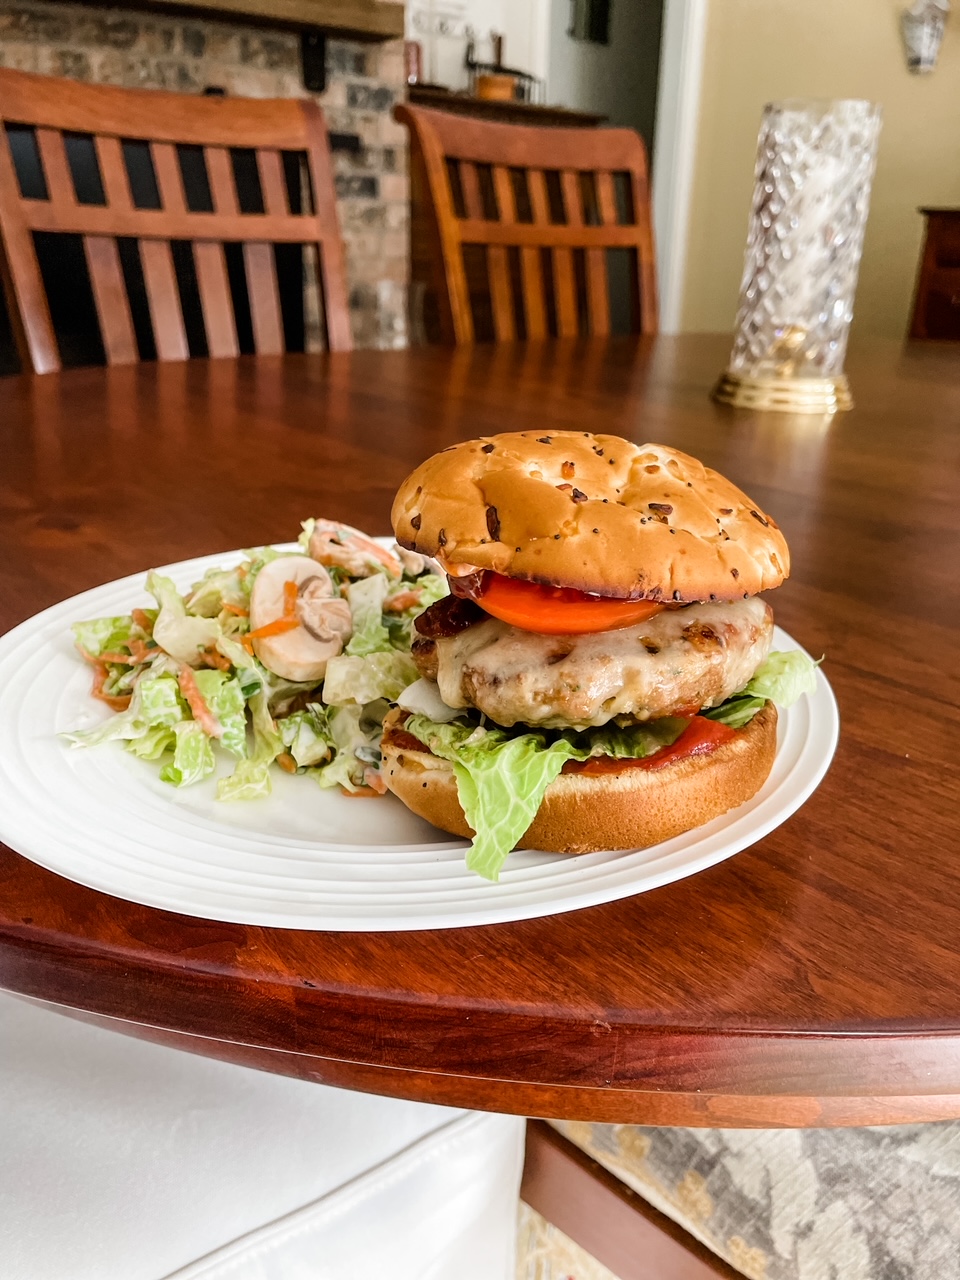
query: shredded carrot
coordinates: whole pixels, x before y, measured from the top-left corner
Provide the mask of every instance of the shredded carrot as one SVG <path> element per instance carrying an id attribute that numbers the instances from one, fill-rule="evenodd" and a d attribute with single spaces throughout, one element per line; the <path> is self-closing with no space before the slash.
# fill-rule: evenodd
<path id="1" fill-rule="evenodd" d="M 290 754 L 285 752 L 276 757 L 276 761 L 280 768 L 286 772 L 291 774 L 295 774 L 297 770 L 297 765 L 294 757 Z"/>
<path id="2" fill-rule="evenodd" d="M 184 663 L 180 668 L 178 680 L 179 686 L 194 718 L 209 737 L 222 738 L 224 730 L 217 717 L 213 714 L 202 695 L 198 686 L 192 669 Z"/>
<path id="3" fill-rule="evenodd" d="M 297 628 L 301 624 L 294 618 L 282 617 L 248 633 L 244 640 L 250 640 L 283 634 Z"/>
<path id="4" fill-rule="evenodd" d="M 371 766 L 364 769 L 364 780 L 367 786 L 380 795 L 385 794 L 387 789 L 386 784 L 379 770 Z"/>
<path id="5" fill-rule="evenodd" d="M 146 612 L 140 609 L 133 609 L 131 615 L 135 624 L 148 634 L 152 634 L 153 627 L 154 623 L 146 613 Z"/>
<path id="6" fill-rule="evenodd" d="M 135 663 L 131 653 L 125 653 L 111 651 L 99 653 L 98 661 L 105 663 L 118 663 L 130 666 L 135 665 Z"/>
<path id="7" fill-rule="evenodd" d="M 248 634 L 242 638 L 242 646 L 250 655 L 254 655 L 254 646 Z"/>
<path id="8" fill-rule="evenodd" d="M 284 597 L 284 604 L 283 617 L 286 619 L 294 619 L 296 616 L 296 606 L 298 594 L 298 584 L 294 580 L 289 580 L 284 583 L 283 593 Z"/>
<path id="9" fill-rule="evenodd" d="M 233 603 L 224 602 L 222 606 L 223 611 L 227 612 L 236 616 L 245 617 L 249 616 L 249 610 L 240 606 L 232 604 Z"/>
<path id="10" fill-rule="evenodd" d="M 232 665 L 229 659 L 218 651 L 214 646 L 209 646 L 201 652 L 201 657 L 205 666 L 223 671 L 229 671 Z"/>
<path id="11" fill-rule="evenodd" d="M 161 652 L 161 649 L 157 646 L 150 648 L 140 639 L 134 638 L 129 643 L 133 662 L 138 665 L 149 661 Z"/>
<path id="12" fill-rule="evenodd" d="M 109 673 L 105 664 L 94 661 L 95 670 L 92 691 L 92 696 L 104 702 L 114 710 L 120 712 L 128 709 L 131 701 L 131 695 L 110 695 L 103 692 L 103 688 Z"/>
<path id="13" fill-rule="evenodd" d="M 341 792 L 345 797 L 352 798 L 368 798 L 378 796 L 380 793 L 370 787 L 364 786 L 351 790 L 341 784 L 340 788 Z"/>
<path id="14" fill-rule="evenodd" d="M 419 603 L 422 592 L 421 588 L 401 592 L 385 602 L 383 612 L 394 612 L 399 613 Z"/>

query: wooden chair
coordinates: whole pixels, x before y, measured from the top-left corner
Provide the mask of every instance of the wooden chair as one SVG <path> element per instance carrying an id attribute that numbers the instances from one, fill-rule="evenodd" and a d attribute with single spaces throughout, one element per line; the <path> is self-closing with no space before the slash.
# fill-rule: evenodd
<path id="1" fill-rule="evenodd" d="M 242 245 L 239 273 L 245 280 L 254 347 L 260 355 L 284 350 L 284 329 L 273 246 L 314 246 L 328 347 L 341 350 L 351 347 L 345 278 L 326 128 L 319 109 L 309 100 L 256 100 L 187 96 L 164 92 L 88 85 L 10 70 L 0 70 L 0 267 L 16 342 L 24 366 L 38 373 L 60 369 L 61 360 L 36 247 L 38 233 L 72 233 L 81 237 L 107 363 L 134 363 L 140 356 L 131 305 L 130 268 L 125 274 L 120 247 L 135 240 L 157 359 L 182 360 L 189 356 L 190 317 L 185 318 L 176 263 L 183 263 L 183 241 L 192 244 L 192 266 L 209 356 L 225 357 L 238 355 L 237 270 L 230 274 L 227 246 Z M 33 181 L 25 189 L 14 161 L 12 142 L 32 161 Z M 76 146 L 86 146 L 89 162 L 84 182 L 78 182 Z M 237 178 L 242 170 L 255 195 L 242 206 Z M 205 198 L 192 201 L 184 176 L 189 169 Z"/>
<path id="2" fill-rule="evenodd" d="M 634 332 L 653 333 L 657 326 L 657 290 L 646 154 L 642 139 L 631 130 L 541 127 L 497 123 L 401 104 L 394 116 L 410 128 L 414 160 L 427 195 L 433 242 L 434 271 L 443 335 L 459 344 L 474 341 L 487 318 L 497 341 L 583 334 L 605 335 L 611 331 L 611 306 L 607 257 L 610 250 L 626 251 L 630 261 L 630 327 Z"/>

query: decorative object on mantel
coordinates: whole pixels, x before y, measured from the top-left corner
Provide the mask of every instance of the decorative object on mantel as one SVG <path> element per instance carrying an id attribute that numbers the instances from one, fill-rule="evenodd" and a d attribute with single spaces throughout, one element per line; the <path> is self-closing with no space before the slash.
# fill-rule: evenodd
<path id="1" fill-rule="evenodd" d="M 789 100 L 766 105 L 760 132 L 754 191 L 734 344 L 729 364 L 713 393 L 718 401 L 744 407 L 825 414 L 853 406 L 843 368 L 881 122 L 880 107 L 862 100 Z"/>
<path id="2" fill-rule="evenodd" d="M 901 13 L 901 29 L 908 69 L 915 74 L 927 74 L 933 71 L 937 63 L 944 36 L 945 22 L 950 9 L 950 0 L 916 0 L 912 6 Z"/>

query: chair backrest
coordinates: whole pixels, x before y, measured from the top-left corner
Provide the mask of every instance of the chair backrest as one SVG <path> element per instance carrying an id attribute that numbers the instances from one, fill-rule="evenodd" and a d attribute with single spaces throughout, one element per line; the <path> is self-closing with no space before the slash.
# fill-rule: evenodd
<path id="1" fill-rule="evenodd" d="M 117 240 L 135 239 L 157 355 L 160 360 L 186 359 L 189 353 L 174 252 L 179 242 L 192 242 L 193 268 L 209 356 L 236 356 L 240 350 L 225 245 L 240 244 L 255 350 L 262 355 L 284 351 L 284 335 L 274 245 L 312 245 L 329 348 L 351 348 L 346 285 L 327 134 L 320 110 L 310 100 L 259 100 L 204 97 L 96 86 L 0 68 L 0 266 L 15 336 L 24 365 L 42 373 L 60 368 L 60 355 L 36 249 L 36 233 L 70 233 L 81 237 L 108 364 L 136 362 L 139 349 Z M 33 160 L 34 179 L 25 194 L 14 160 L 12 141 Z M 237 179 L 241 169 L 259 196 L 240 205 Z M 189 200 L 185 178 L 189 168 L 204 199 Z M 87 176 L 78 184 L 77 147 L 86 148 Z"/>
<path id="2" fill-rule="evenodd" d="M 630 259 L 631 329 L 651 333 L 657 328 L 657 290 L 646 154 L 642 138 L 627 129 L 534 127 L 491 122 L 403 104 L 394 109 L 396 117 L 410 128 L 415 162 L 421 165 L 429 198 L 442 320 L 456 343 L 474 341 L 478 271 L 468 258 L 478 245 L 486 258 L 485 286 L 496 340 L 609 333 L 612 327 L 607 252 L 626 249 Z"/>

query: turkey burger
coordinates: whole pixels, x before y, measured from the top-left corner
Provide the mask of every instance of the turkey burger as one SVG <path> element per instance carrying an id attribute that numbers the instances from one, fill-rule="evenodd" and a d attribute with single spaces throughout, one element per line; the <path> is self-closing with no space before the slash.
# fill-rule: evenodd
<path id="1" fill-rule="evenodd" d="M 413 651 L 422 679 L 407 689 L 385 723 L 383 754 L 387 786 L 411 809 L 445 831 L 474 837 L 467 864 L 492 880 L 515 845 L 563 853 L 645 847 L 707 822 L 754 796 L 771 769 L 776 746 L 777 709 L 814 687 L 813 663 L 803 653 L 771 654 L 772 612 L 759 593 L 778 586 L 789 572 L 789 551 L 776 523 L 732 483 L 685 454 L 666 447 L 581 432 L 501 434 L 456 445 L 425 461 L 403 483 L 393 504 L 393 525 L 399 545 L 437 559 L 449 577 L 450 595 L 419 615 Z"/>

